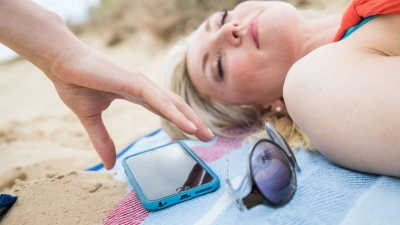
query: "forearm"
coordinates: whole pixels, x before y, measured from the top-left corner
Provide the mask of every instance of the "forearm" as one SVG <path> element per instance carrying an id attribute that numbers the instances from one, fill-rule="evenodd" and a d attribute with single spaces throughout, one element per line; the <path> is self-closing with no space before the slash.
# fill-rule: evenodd
<path id="1" fill-rule="evenodd" d="M 71 50 L 71 46 L 79 45 L 79 41 L 75 38 L 58 15 L 39 6 L 29 0 L 0 0 L 0 42 L 12 49 L 38 67 L 47 74 L 49 74 L 54 61 L 60 53 Z"/>

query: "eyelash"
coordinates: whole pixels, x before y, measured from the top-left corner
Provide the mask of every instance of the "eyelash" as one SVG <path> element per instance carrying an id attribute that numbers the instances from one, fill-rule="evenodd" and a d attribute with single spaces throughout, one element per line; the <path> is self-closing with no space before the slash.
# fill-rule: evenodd
<path id="1" fill-rule="evenodd" d="M 221 22 L 221 26 L 225 24 L 225 20 L 228 14 L 228 11 L 225 9 L 223 9 L 222 12 Z"/>
<path id="2" fill-rule="evenodd" d="M 219 81 L 223 81 L 224 76 L 224 72 L 222 68 L 221 60 L 221 56 L 219 54 L 217 62 L 218 73 Z"/>
<path id="3" fill-rule="evenodd" d="M 217 64 L 218 72 L 219 81 L 222 81 L 224 77 L 224 72 L 222 66 L 221 59 L 221 55 L 219 55 L 217 60 Z M 228 11 L 225 9 L 223 9 L 222 12 L 221 20 L 220 24 L 221 22 L 221 27 L 225 24 L 225 20 L 228 14 Z"/>

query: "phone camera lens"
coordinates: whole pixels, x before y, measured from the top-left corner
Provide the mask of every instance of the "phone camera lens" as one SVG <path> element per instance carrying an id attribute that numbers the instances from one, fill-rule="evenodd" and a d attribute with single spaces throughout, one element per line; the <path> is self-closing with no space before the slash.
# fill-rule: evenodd
<path id="1" fill-rule="evenodd" d="M 164 202 L 159 202 L 158 205 L 158 207 L 162 207 L 168 203 Z"/>
<path id="2" fill-rule="evenodd" d="M 191 188 L 187 186 L 182 186 L 184 187 L 178 187 L 176 190 L 177 193 L 179 193 L 187 190 Z"/>

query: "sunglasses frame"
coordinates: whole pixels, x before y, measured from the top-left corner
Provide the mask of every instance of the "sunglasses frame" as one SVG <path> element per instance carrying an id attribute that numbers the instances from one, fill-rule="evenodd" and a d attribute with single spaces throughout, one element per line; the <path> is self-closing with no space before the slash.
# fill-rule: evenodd
<path id="1" fill-rule="evenodd" d="M 261 204 L 276 207 L 283 205 L 289 201 L 293 196 L 297 187 L 297 183 L 296 170 L 300 170 L 293 152 L 287 143 L 271 124 L 267 123 L 265 126 L 265 130 L 270 139 L 261 139 L 256 142 L 251 148 L 248 160 L 247 173 L 243 179 L 242 179 L 241 183 L 237 189 L 234 189 L 229 176 L 229 163 L 227 160 L 226 171 L 225 170 L 226 176 L 225 181 L 227 190 L 229 194 L 233 199 L 236 206 L 241 210 L 245 210 Z M 282 152 L 288 163 L 290 167 L 294 181 L 293 185 L 293 189 L 289 195 L 283 200 L 277 203 L 270 200 L 261 192 L 254 179 L 252 169 L 251 161 L 252 155 L 256 146 L 261 142 L 266 142 L 271 144 L 278 148 Z M 251 186 L 251 191 L 245 197 L 238 196 L 237 190 L 242 191 L 244 185 Z"/>

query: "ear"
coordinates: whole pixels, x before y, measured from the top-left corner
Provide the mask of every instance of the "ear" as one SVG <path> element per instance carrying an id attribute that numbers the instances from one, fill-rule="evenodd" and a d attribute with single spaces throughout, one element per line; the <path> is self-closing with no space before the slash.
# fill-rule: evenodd
<path id="1" fill-rule="evenodd" d="M 279 112 L 286 109 L 286 107 L 283 98 L 280 98 L 268 104 L 264 105 L 263 106 L 263 110 L 264 108 L 267 113 L 274 113 Z"/>

